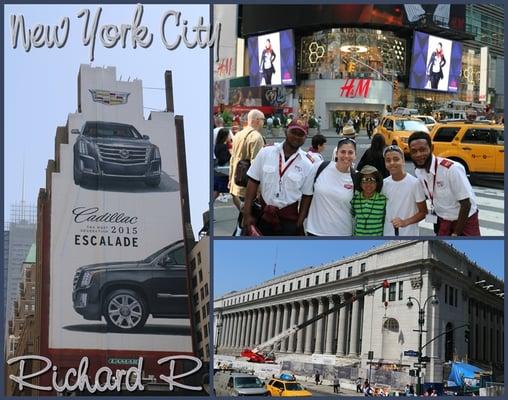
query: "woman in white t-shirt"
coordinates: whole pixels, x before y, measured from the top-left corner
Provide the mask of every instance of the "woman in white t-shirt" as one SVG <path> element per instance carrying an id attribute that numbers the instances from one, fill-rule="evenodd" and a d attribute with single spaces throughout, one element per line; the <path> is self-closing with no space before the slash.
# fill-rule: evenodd
<path id="1" fill-rule="evenodd" d="M 351 211 L 351 202 L 354 192 L 354 185 L 351 170 L 354 169 L 352 165 L 356 157 L 356 142 L 350 138 L 342 138 L 338 143 L 335 152 L 335 162 L 331 162 L 323 169 L 315 180 L 313 197 L 309 198 L 310 206 L 306 223 L 306 230 L 308 235 L 317 236 L 351 236 L 353 227 Z M 316 165 L 315 169 L 316 173 L 320 165 Z M 308 204 L 302 204 L 302 206 L 308 208 Z"/>
<path id="2" fill-rule="evenodd" d="M 387 198 L 386 215 L 384 229 L 384 236 L 419 236 L 419 231 L 418 222 L 424 219 L 427 213 L 427 209 L 424 192 L 422 187 L 418 180 L 413 176 L 405 172 L 404 167 L 405 164 L 403 152 L 397 145 L 392 145 L 385 148 L 383 154 L 386 167 L 390 174 L 390 176 L 384 179 L 382 192 Z"/>

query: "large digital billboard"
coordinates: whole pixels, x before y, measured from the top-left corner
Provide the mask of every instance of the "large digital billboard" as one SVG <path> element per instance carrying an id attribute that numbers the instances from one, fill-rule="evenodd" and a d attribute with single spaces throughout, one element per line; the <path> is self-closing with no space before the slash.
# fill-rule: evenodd
<path id="1" fill-rule="evenodd" d="M 446 92 L 457 92 L 460 82 L 462 62 L 462 43 L 446 39 L 420 32 L 415 32 L 414 36 L 411 66 L 410 72 L 409 87 L 413 89 L 423 89 Z"/>
<path id="2" fill-rule="evenodd" d="M 296 84 L 295 71 L 295 52 L 293 30 L 287 30 L 248 38 L 248 50 L 250 66 L 250 86 L 292 85 Z"/>

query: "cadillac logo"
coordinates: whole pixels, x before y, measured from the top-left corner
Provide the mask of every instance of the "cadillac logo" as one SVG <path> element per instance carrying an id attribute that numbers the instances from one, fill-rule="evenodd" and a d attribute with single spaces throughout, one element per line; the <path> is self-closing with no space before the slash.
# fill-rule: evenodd
<path id="1" fill-rule="evenodd" d="M 119 154 L 122 159 L 128 159 L 130 155 L 129 151 L 125 149 L 123 149 L 119 151 Z"/>
<path id="2" fill-rule="evenodd" d="M 89 89 L 92 96 L 92 101 L 108 105 L 117 105 L 126 104 L 128 100 L 130 93 L 126 92 L 116 92 L 105 90 L 93 89 Z"/>

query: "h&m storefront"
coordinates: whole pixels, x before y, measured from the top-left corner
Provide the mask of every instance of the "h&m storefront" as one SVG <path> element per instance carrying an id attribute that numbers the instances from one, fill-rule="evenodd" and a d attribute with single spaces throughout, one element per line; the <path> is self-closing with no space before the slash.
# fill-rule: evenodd
<path id="1" fill-rule="evenodd" d="M 391 107 L 393 94 L 393 88 L 391 83 L 381 80 L 376 80 L 369 78 L 349 78 L 345 79 L 336 79 L 332 80 L 326 79 L 315 80 L 313 83 L 314 91 L 313 107 L 315 115 L 322 117 L 322 128 L 331 130 L 334 126 L 335 116 L 339 115 L 349 117 L 357 116 L 364 117 L 367 115 L 383 115 Z M 305 85 L 307 88 L 312 85 Z"/>

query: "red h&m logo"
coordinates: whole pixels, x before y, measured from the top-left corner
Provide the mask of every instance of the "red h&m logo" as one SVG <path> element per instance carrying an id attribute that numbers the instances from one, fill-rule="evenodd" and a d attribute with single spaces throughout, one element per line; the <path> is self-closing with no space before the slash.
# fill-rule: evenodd
<path id="1" fill-rule="evenodd" d="M 341 92 L 340 93 L 340 97 L 362 97 L 367 98 L 369 93 L 371 83 L 371 79 L 357 79 L 353 78 L 351 79 L 346 79 L 345 84 L 340 88 Z"/>

